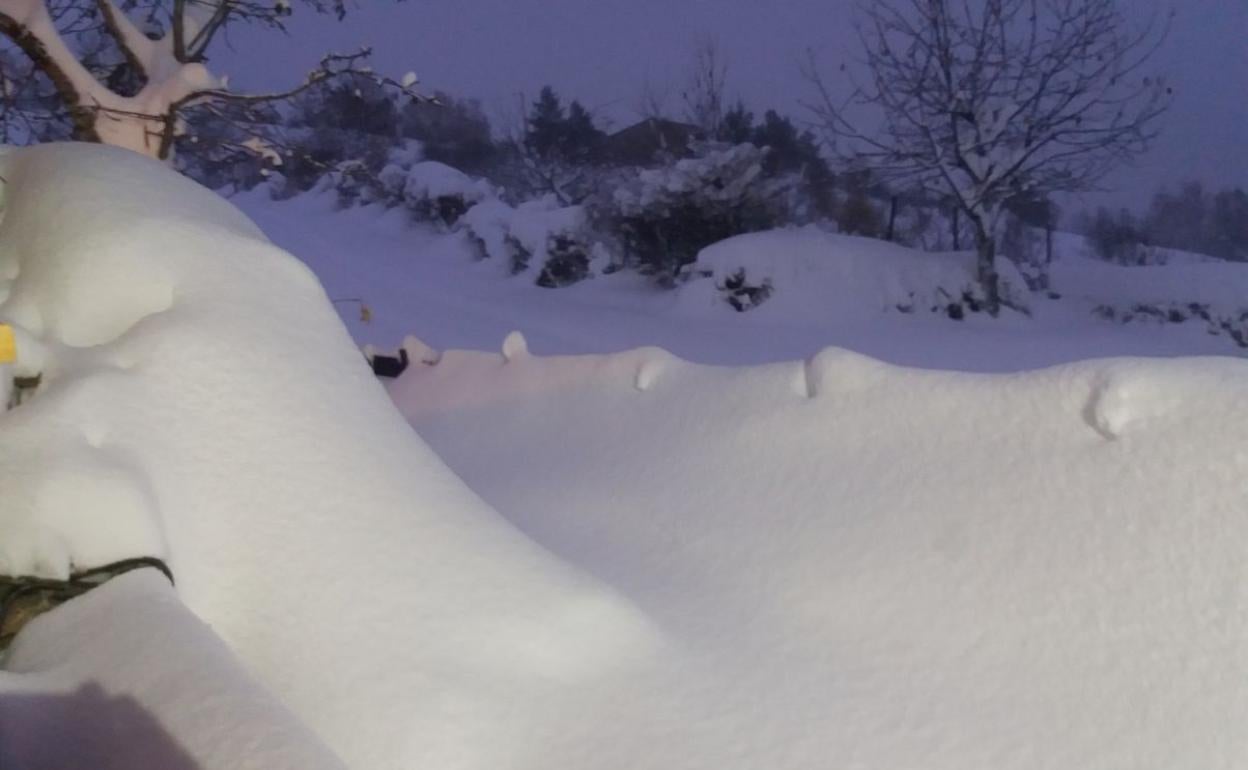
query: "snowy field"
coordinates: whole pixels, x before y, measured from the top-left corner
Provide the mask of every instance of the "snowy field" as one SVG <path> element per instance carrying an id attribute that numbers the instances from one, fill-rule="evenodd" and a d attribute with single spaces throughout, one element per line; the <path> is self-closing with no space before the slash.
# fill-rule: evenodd
<path id="1" fill-rule="evenodd" d="M 966 371 L 1018 371 L 1085 359 L 1124 356 L 1245 355 L 1227 336 L 1210 336 L 1203 325 L 1119 324 L 1092 317 L 1091 310 L 1099 304 L 1165 299 L 1166 286 L 1176 284 L 1173 299 L 1186 302 L 1226 297 L 1229 306 L 1248 308 L 1248 277 L 1248 271 L 1237 265 L 1126 268 L 1083 260 L 1076 245 L 1055 271 L 1054 285 L 1066 301 L 1031 297 L 1032 319 L 1010 314 L 997 321 L 971 316 L 963 323 L 925 314 L 906 316 L 891 306 L 908 298 L 903 290 L 881 290 L 893 278 L 869 269 L 877 255 L 912 257 L 917 253 L 866 239 L 840 238 L 825 261 L 846 257 L 847 242 L 858 259 L 858 281 L 838 282 L 836 270 L 817 271 L 818 285 L 805 287 L 800 276 L 788 287 L 781 285 L 772 305 L 741 315 L 710 294 L 707 280 L 683 292 L 660 291 L 633 273 L 602 276 L 562 290 L 543 289 L 488 260 L 476 261 L 462 235 L 442 235 L 409 223 L 404 212 L 373 207 L 338 211 L 331 196 L 308 195 L 276 204 L 258 190 L 232 199 L 280 246 L 297 255 L 314 270 L 334 299 L 363 298 L 373 311 L 371 324 L 360 323 L 357 305 L 340 304 L 343 319 L 358 342 L 394 347 L 409 333 L 440 349 L 497 350 L 507 332 L 522 330 L 534 351 L 543 354 L 603 353 L 653 345 L 699 363 L 738 365 L 803 359 L 828 346 L 840 346 L 898 365 Z M 761 258 L 817 261 L 823 257 L 799 231 L 778 239 L 786 252 L 764 247 Z"/>
<path id="2" fill-rule="evenodd" d="M 100 148 L 43 147 L 4 156 L 0 317 L 19 328 L 18 372 L 42 371 L 44 392 L 0 418 L 0 533 L 4 570 L 55 575 L 127 554 L 164 556 L 178 577 L 177 598 L 155 575 L 129 575 L 38 619 L 19 637 L 0 674 L 0 766 L 72 767 L 103 745 L 136 768 L 603 768 L 1019 770 L 1237 768 L 1245 755 L 1247 629 L 1248 363 L 1231 341 L 1195 323 L 1107 322 L 1093 308 L 1165 300 L 1235 309 L 1245 277 L 1225 266 L 1177 265 L 1127 275 L 1072 259 L 1054 275 L 1058 299 L 1031 295 L 1031 316 L 958 320 L 896 305 L 959 289 L 964 264 L 956 254 L 924 260 L 898 248 L 801 230 L 721 244 L 704 268 L 767 272 L 777 294 L 754 312 L 736 314 L 706 281 L 669 293 L 622 274 L 555 291 L 525 285 L 491 262 L 472 262 L 463 239 L 408 227 L 396 212 L 336 211 L 321 197 L 274 204 L 255 194 L 235 200 L 273 243 L 229 205 L 149 162 Z M 397 344 L 406 334 L 417 364 L 383 389 L 360 360 L 358 343 Z M 96 716 L 105 706 L 133 740 L 105 742 Z M 363 325 L 356 306 L 327 300 L 363 298 L 374 319 Z"/>

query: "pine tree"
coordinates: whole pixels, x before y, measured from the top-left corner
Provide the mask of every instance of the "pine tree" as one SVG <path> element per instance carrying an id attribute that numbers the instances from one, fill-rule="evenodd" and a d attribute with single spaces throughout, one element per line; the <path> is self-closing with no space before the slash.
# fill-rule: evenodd
<path id="1" fill-rule="evenodd" d="M 544 159 L 559 156 L 564 143 L 565 131 L 565 114 L 561 100 L 552 87 L 544 86 L 532 106 L 527 121 L 524 143 L 529 150 Z"/>
<path id="2" fill-rule="evenodd" d="M 747 110 L 742 102 L 738 101 L 735 105 L 726 112 L 720 124 L 718 139 L 731 144 L 741 144 L 753 142 L 755 135 L 754 117 L 753 113 Z"/>
<path id="3" fill-rule="evenodd" d="M 563 142 L 562 151 L 566 159 L 575 161 L 586 162 L 594 157 L 605 135 L 594 123 L 591 114 L 575 99 L 569 106 L 567 117 L 563 125 Z"/>

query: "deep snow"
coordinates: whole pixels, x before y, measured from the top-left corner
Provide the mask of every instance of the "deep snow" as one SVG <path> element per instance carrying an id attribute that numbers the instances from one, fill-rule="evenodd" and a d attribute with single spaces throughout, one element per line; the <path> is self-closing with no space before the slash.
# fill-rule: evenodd
<path id="1" fill-rule="evenodd" d="M 269 689 L 352 767 L 487 767 L 538 763 L 543 733 L 592 710 L 620 677 L 657 644 L 648 620 L 624 601 L 523 537 L 462 484 L 399 418 L 308 269 L 272 245 L 230 204 L 161 166 L 125 151 L 80 145 L 50 145 L 8 152 L 3 158 L 4 218 L 0 228 L 0 270 L 7 279 L 0 316 L 26 331 L 17 366 L 40 365 L 45 384 L 30 402 L 0 418 L 1 565 L 4 572 L 56 575 L 123 556 L 166 556 L 187 606 L 210 625 Z M 5 692 L 42 687 L 37 669 L 0 678 Z M 159 700 L 144 704 L 157 713 L 173 703 Z"/>
<path id="2" fill-rule="evenodd" d="M 1233 346 L 1194 327 L 1104 324 L 1090 314 L 1095 298 L 1035 299 L 1035 317 L 949 321 L 938 314 L 878 312 L 894 294 L 959 280 L 956 258 L 934 271 L 890 247 L 884 263 L 848 266 L 830 287 L 838 312 L 819 316 L 815 281 L 809 304 L 736 315 L 701 284 L 673 295 L 622 274 L 554 292 L 526 285 L 489 262 L 474 263 L 464 238 L 407 227 L 401 211 L 332 211 L 325 197 L 274 204 L 256 194 L 238 198 L 269 236 L 307 261 L 330 291 L 233 208 L 155 164 L 112 149 L 54 145 L 4 155 L 0 318 L 18 326 L 19 370 L 44 372 L 42 392 L 0 419 L 0 548 L 6 569 L 54 574 L 136 552 L 168 556 L 179 579 L 178 595 L 229 647 L 212 644 L 152 574 L 127 576 L 34 622 L 0 671 L 0 710 L 62 696 L 141 707 L 201 767 L 334 765 L 323 744 L 354 768 L 825 768 L 1233 768 L 1243 759 L 1248 690 L 1242 684 L 1248 593 L 1243 557 L 1248 447 L 1248 362 L 1228 357 L 1091 361 L 1034 371 L 990 375 L 902 368 L 833 347 L 927 368 L 1014 371 L 1105 354 L 1235 353 Z M 412 331 L 437 347 L 487 347 L 503 352 L 435 351 L 413 340 L 413 366 L 386 391 L 373 378 L 328 300 L 359 298 L 373 308 L 374 325 L 362 325 L 351 302 L 337 305 L 359 340 L 391 344 Z M 796 231 L 755 237 L 775 250 L 808 238 L 806 261 L 863 257 L 846 239 Z M 136 615 L 171 643 L 161 648 L 115 624 Z M 219 685 L 212 709 L 190 696 Z M 914 267 L 896 283 L 882 265 Z M 613 352 L 656 342 L 701 365 L 656 348 Z M 787 270 L 780 253 L 759 262 Z M 552 351 L 605 355 L 542 357 Z"/>
<path id="3" fill-rule="evenodd" d="M 1248 543 L 1248 362 L 1224 358 L 1087 362 L 1019 375 L 976 375 L 901 369 L 833 348 L 805 361 L 737 369 L 690 364 L 654 348 L 612 355 L 539 358 L 447 350 L 435 365 L 414 365 L 390 390 L 417 430 L 464 480 L 536 541 L 627 595 L 709 673 L 706 688 L 665 716 L 677 729 L 665 736 L 638 728 L 629 740 L 604 748 L 600 767 L 1028 769 L 1229 768 L 1241 766 L 1248 747 L 1239 725 L 1247 718 L 1248 572 L 1241 554 Z M 580 766 L 575 757 L 551 751 L 550 767 Z"/>

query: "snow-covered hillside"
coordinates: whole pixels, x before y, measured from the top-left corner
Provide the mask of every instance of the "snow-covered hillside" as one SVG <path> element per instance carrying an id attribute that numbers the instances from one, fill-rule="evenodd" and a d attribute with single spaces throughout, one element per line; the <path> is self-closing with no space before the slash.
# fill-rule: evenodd
<path id="1" fill-rule="evenodd" d="M 308 195 L 275 204 L 260 190 L 234 198 L 274 241 L 309 264 L 335 299 L 363 299 L 372 310 L 370 323 L 362 322 L 354 302 L 341 302 L 339 310 L 357 342 L 392 346 L 412 332 L 438 348 L 494 349 L 508 331 L 522 329 L 537 352 L 552 354 L 611 352 L 656 345 L 692 361 L 719 364 L 753 364 L 805 358 L 832 344 L 901 365 L 969 371 L 1016 371 L 1093 358 L 1118 356 L 1245 355 L 1227 335 L 1212 336 L 1204 323 L 1123 323 L 1098 317 L 1093 311 L 1109 299 L 1135 304 L 1128 289 L 1134 279 L 1162 286 L 1182 267 L 1121 268 L 1090 261 L 1075 250 L 1063 254 L 1053 277 L 1060 300 L 1037 293 L 1024 298 L 1032 316 L 1009 312 L 996 321 L 968 311 L 960 322 L 932 309 L 931 301 L 959 300 L 966 283 L 967 258 L 960 255 L 930 255 L 875 241 L 802 229 L 743 236 L 710 248 L 703 255 L 704 267 L 720 275 L 693 281 L 680 291 L 660 290 L 633 273 L 604 274 L 570 287 L 552 290 L 533 286 L 533 274 L 511 277 L 506 266 L 477 258 L 478 250 L 463 233 L 444 234 L 410 224 L 404 210 L 369 207 L 338 211 L 332 196 Z M 777 289 L 765 305 L 746 313 L 735 312 L 717 287 L 731 271 L 711 263 L 742 263 L 765 269 Z M 1226 277 L 1247 274 L 1242 265 L 1212 265 L 1207 282 L 1211 291 L 1225 292 Z M 895 306 L 911 302 L 914 312 L 904 313 Z M 1156 293 L 1142 292 L 1140 301 L 1151 301 Z"/>

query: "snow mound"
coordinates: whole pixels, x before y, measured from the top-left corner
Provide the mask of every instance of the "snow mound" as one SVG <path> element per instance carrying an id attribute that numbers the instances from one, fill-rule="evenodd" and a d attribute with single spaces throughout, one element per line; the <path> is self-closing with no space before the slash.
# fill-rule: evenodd
<path id="1" fill-rule="evenodd" d="M 1248 518 L 1248 362 L 1231 359 L 1109 360 L 1010 375 L 975 375 L 903 369 L 833 348 L 804 361 L 746 368 L 698 366 L 650 349 L 605 356 L 529 357 L 521 367 L 496 354 L 446 351 L 437 365 L 410 370 L 392 386 L 392 395 L 418 431 L 464 480 L 532 538 L 619 589 L 649 614 L 711 681 L 663 710 L 660 724 L 620 723 L 605 737 L 595 767 L 827 768 L 830 756 L 845 767 L 1171 770 L 1176 767 L 1235 767 L 1244 759 L 1239 726 L 1248 716 L 1248 689 L 1236 675 L 1248 653 Z M 547 767 L 585 765 L 552 749 Z"/>
<path id="2" fill-rule="evenodd" d="M 717 306 L 732 310 L 733 290 L 739 280 L 746 287 L 767 287 L 765 300 L 752 300 L 738 292 L 749 308 L 763 317 L 787 320 L 875 317 L 881 312 L 947 313 L 950 303 L 962 304 L 967 314 L 971 312 L 965 297 L 976 297 L 973 253 L 926 253 L 880 240 L 829 233 L 813 226 L 741 235 L 712 245 L 700 253 L 692 271 L 697 278 L 682 288 L 683 302 L 689 309 Z M 1017 304 L 1025 303 L 1026 285 L 1015 269 L 1003 260 L 997 265 L 1002 275 L 1002 292 Z"/>
<path id="3" fill-rule="evenodd" d="M 608 681 L 651 653 L 656 640 L 647 621 L 616 595 L 534 545 L 470 492 L 398 417 L 310 270 L 271 244 L 233 206 L 159 164 L 126 151 L 71 143 L 8 151 L 0 162 L 4 207 L 0 235 L 0 318 L 20 328 L 17 370 L 38 368 L 43 380 L 33 397 L 0 418 L 0 483 L 6 491 L 0 526 L 4 571 L 57 576 L 125 556 L 150 555 L 168 559 L 186 605 L 215 629 L 260 680 L 352 767 L 492 767 L 529 762 L 541 746 L 540 730 L 592 711 Z M 0 674 L 5 686 L 39 682 L 20 675 Z M 154 710 L 187 707 L 174 699 L 146 704 Z"/>
<path id="4" fill-rule="evenodd" d="M 473 178 L 455 168 L 436 161 L 423 161 L 413 164 L 407 172 L 403 192 L 408 199 L 436 199 L 446 197 L 458 197 L 470 205 L 494 196 L 494 189 L 487 181 Z"/>

